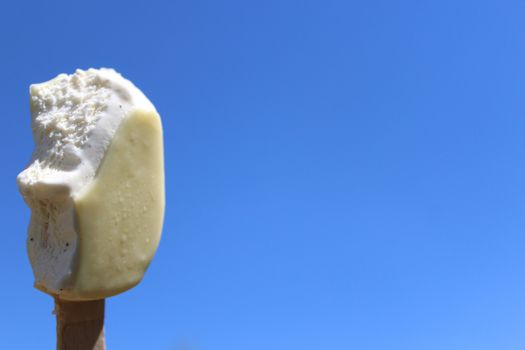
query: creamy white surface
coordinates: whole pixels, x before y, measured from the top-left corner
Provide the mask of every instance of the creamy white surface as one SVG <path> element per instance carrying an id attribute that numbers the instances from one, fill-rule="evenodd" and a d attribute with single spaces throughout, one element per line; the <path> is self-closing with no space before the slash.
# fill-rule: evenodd
<path id="1" fill-rule="evenodd" d="M 28 235 L 28 252 L 35 277 L 35 285 L 39 288 L 58 295 L 72 272 L 78 240 L 78 234 L 75 227 L 75 199 L 81 191 L 93 181 L 114 135 L 124 118 L 137 109 L 155 111 L 154 107 L 138 88 L 111 69 L 91 69 L 84 71 L 79 69 L 72 75 L 62 74 L 45 83 L 30 86 L 32 127 L 35 144 L 35 149 L 29 166 L 17 176 L 17 182 L 21 193 L 32 212 Z"/>

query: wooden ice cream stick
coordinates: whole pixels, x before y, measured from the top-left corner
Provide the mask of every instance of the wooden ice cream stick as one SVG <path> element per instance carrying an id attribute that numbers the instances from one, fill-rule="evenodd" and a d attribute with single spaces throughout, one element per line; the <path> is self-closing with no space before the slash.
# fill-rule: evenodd
<path id="1" fill-rule="evenodd" d="M 106 350 L 104 331 L 104 319 L 105 299 L 90 301 L 68 301 L 55 298 L 55 311 L 57 322 L 57 350 Z"/>

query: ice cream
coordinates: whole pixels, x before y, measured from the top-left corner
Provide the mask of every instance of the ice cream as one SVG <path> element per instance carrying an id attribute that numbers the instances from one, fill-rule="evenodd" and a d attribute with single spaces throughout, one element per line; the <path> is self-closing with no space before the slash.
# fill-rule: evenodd
<path id="1" fill-rule="evenodd" d="M 32 213 L 28 231 L 27 248 L 35 279 L 35 287 L 60 298 L 70 300 L 88 300 L 105 298 L 125 291 L 140 282 L 157 249 L 161 234 L 164 211 L 164 179 L 162 129 L 160 117 L 152 104 L 139 89 L 112 69 L 77 70 L 73 75 L 62 74 L 47 82 L 30 86 L 30 96 L 32 125 L 35 148 L 30 165 L 16 177 L 19 189 Z"/>

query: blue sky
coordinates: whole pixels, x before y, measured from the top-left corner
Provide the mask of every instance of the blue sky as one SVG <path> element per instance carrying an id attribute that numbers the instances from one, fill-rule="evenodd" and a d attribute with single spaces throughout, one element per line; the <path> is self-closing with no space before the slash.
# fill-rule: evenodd
<path id="1" fill-rule="evenodd" d="M 80 68 L 112 66 L 140 87 L 156 106 L 164 121 L 167 203 L 162 243 L 144 281 L 137 288 L 108 300 L 106 325 L 108 349 L 225 350 L 486 350 L 516 350 L 525 348 L 525 34 L 525 5 L 518 1 L 352 1 L 320 0 L 196 1 L 31 1 L 5 1 L 0 6 L 0 96 L 4 134 L 0 140 L 3 240 L 0 248 L 1 298 L 0 336 L 10 349 L 53 349 L 55 340 L 51 298 L 32 288 L 33 277 L 24 248 L 29 213 L 17 191 L 15 177 L 26 165 L 33 147 L 29 125 L 28 85 Z"/>

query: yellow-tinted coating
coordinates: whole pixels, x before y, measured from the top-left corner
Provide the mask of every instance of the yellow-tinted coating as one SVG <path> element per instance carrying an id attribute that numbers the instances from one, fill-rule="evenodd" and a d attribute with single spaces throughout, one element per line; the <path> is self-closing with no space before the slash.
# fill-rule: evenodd
<path id="1" fill-rule="evenodd" d="M 152 111 L 135 111 L 123 121 L 116 133 L 95 179 L 76 199 L 77 220 L 79 239 L 73 272 L 60 296 L 65 299 L 80 300 L 105 298 L 122 292 L 133 287 L 140 282 L 157 249 L 161 234 L 164 212 L 164 176 L 162 130 L 161 122 L 157 113 Z"/>

